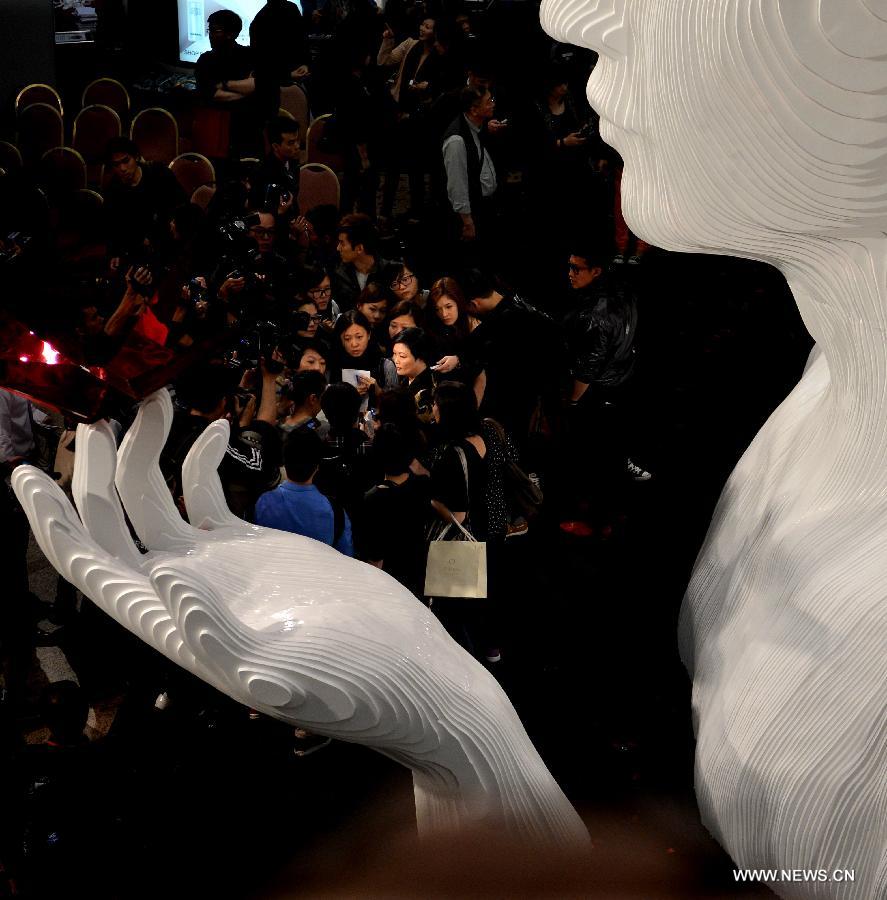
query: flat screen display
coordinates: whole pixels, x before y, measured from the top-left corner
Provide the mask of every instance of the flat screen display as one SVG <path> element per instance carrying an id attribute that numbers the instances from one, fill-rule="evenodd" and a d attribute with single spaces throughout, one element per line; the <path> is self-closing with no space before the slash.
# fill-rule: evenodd
<path id="1" fill-rule="evenodd" d="M 219 10 L 226 9 L 236 12 L 241 18 L 244 24 L 237 43 L 249 45 L 249 27 L 255 15 L 265 4 L 265 0 L 178 0 L 179 57 L 182 62 L 194 64 L 202 53 L 209 50 L 210 46 L 206 23 L 208 16 Z"/>

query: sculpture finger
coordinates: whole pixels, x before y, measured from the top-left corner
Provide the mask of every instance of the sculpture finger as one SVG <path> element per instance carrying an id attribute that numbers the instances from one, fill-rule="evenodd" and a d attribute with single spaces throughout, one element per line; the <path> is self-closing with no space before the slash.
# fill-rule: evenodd
<path id="1" fill-rule="evenodd" d="M 91 536 L 107 553 L 135 567 L 141 563 L 141 556 L 132 539 L 114 483 L 117 464 L 117 450 L 113 432 L 105 420 L 92 425 L 79 425 L 77 429 L 72 492 L 76 506 L 83 524 Z"/>
<path id="2" fill-rule="evenodd" d="M 149 550 L 186 550 L 195 544 L 197 533 L 182 519 L 158 464 L 172 424 L 173 412 L 171 401 L 167 390 L 160 390 L 142 402 L 135 420 L 122 441 L 117 457 L 116 486 L 128 516 L 138 536 Z"/>
<path id="3" fill-rule="evenodd" d="M 12 475 L 13 489 L 27 516 L 37 542 L 46 557 L 59 573 L 119 623 L 174 661 L 194 671 L 198 668 L 192 655 L 177 636 L 173 622 L 165 606 L 158 598 L 148 578 L 124 560 L 113 556 L 98 544 L 83 526 L 69 500 L 54 481 L 34 467 L 21 465 Z"/>
<path id="4" fill-rule="evenodd" d="M 212 529 L 227 526 L 245 526 L 244 522 L 232 513 L 227 505 L 218 472 L 229 442 L 230 426 L 226 420 L 220 419 L 210 424 L 191 448 L 182 466 L 182 484 L 185 502 L 190 522 L 199 529 Z"/>

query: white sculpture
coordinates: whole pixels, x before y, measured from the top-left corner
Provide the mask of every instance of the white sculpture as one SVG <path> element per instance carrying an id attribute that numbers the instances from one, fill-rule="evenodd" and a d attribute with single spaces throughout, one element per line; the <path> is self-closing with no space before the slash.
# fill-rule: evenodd
<path id="1" fill-rule="evenodd" d="M 269 715 L 321 734 L 370 746 L 413 770 L 419 834 L 478 825 L 507 829 L 516 840 L 541 845 L 584 845 L 589 840 L 584 825 L 540 759 L 504 692 L 493 677 L 449 637 L 429 610 L 388 575 L 311 539 L 247 524 L 228 511 L 217 472 L 228 441 L 228 423 L 213 422 L 191 450 L 183 467 L 184 495 L 192 527 L 181 518 L 160 472 L 159 458 L 171 425 L 173 408 L 165 390 L 145 400 L 118 453 L 109 425 L 78 426 L 73 491 L 80 518 L 57 485 L 39 470 L 24 465 L 13 473 L 13 486 L 40 546 L 55 568 L 107 613 L 164 655 L 235 699 Z M 142 555 L 131 540 L 117 492 L 141 541 L 152 551 Z"/>
<path id="2" fill-rule="evenodd" d="M 816 346 L 800 383 L 767 422 L 738 465 L 724 490 L 686 596 L 679 630 L 683 657 L 694 679 L 693 705 L 697 734 L 697 793 L 704 821 L 741 867 L 826 870 L 828 881 L 781 880 L 770 887 L 787 897 L 887 897 L 887 305 L 887 4 L 884 0 L 543 0 L 542 21 L 552 36 L 596 49 L 601 56 L 588 85 L 589 100 L 601 115 L 601 135 L 624 156 L 623 204 L 627 222 L 642 238 L 670 250 L 731 254 L 773 263 L 785 274 Z M 842 869 L 854 869 L 854 882 L 843 881 Z"/>

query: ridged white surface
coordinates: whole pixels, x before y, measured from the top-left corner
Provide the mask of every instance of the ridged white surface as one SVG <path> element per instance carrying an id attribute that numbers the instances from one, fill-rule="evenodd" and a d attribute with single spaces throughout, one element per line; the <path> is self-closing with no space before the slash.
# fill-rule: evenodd
<path id="1" fill-rule="evenodd" d="M 195 445 L 182 468 L 189 518 L 202 528 L 193 528 L 179 517 L 157 465 L 173 415 L 168 395 L 164 391 L 146 400 L 115 458 L 113 434 L 105 424 L 78 427 L 74 491 L 80 518 L 53 480 L 31 466 L 18 468 L 12 483 L 42 550 L 57 570 L 115 619 L 172 660 L 244 704 L 317 733 L 370 746 L 413 770 L 418 824 L 421 833 L 477 825 L 507 829 L 516 840 L 538 845 L 584 845 L 589 841 L 584 825 L 540 759 L 504 692 L 489 673 L 450 639 L 431 612 L 388 575 L 308 538 L 248 525 L 226 510 L 217 470 L 229 438 L 227 423 L 213 423 Z M 135 529 L 151 553 L 138 555 L 127 531 L 118 492 Z"/>
<path id="2" fill-rule="evenodd" d="M 588 84 L 589 99 L 601 115 L 601 133 L 624 157 L 623 207 L 631 228 L 646 240 L 672 250 L 731 254 L 771 262 L 784 272 L 817 347 L 798 386 L 766 423 L 725 486 L 685 599 L 679 631 L 683 657 L 694 680 L 693 705 L 697 736 L 697 793 L 704 821 L 741 867 L 825 870 L 830 881 L 777 881 L 769 886 L 785 897 L 887 898 L 887 322 L 887 0 L 543 0 L 542 23 L 557 38 L 596 49 L 602 56 Z M 832 880 L 837 869 L 854 869 L 854 882 Z"/>

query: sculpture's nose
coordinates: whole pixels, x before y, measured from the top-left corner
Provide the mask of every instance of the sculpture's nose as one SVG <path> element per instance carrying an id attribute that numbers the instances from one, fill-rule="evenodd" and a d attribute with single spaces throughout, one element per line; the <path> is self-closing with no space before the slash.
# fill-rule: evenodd
<path id="1" fill-rule="evenodd" d="M 561 41 L 593 49 L 611 58 L 623 57 L 628 53 L 627 12 L 627 0 L 543 0 L 540 12 L 541 24 L 550 35 Z"/>

